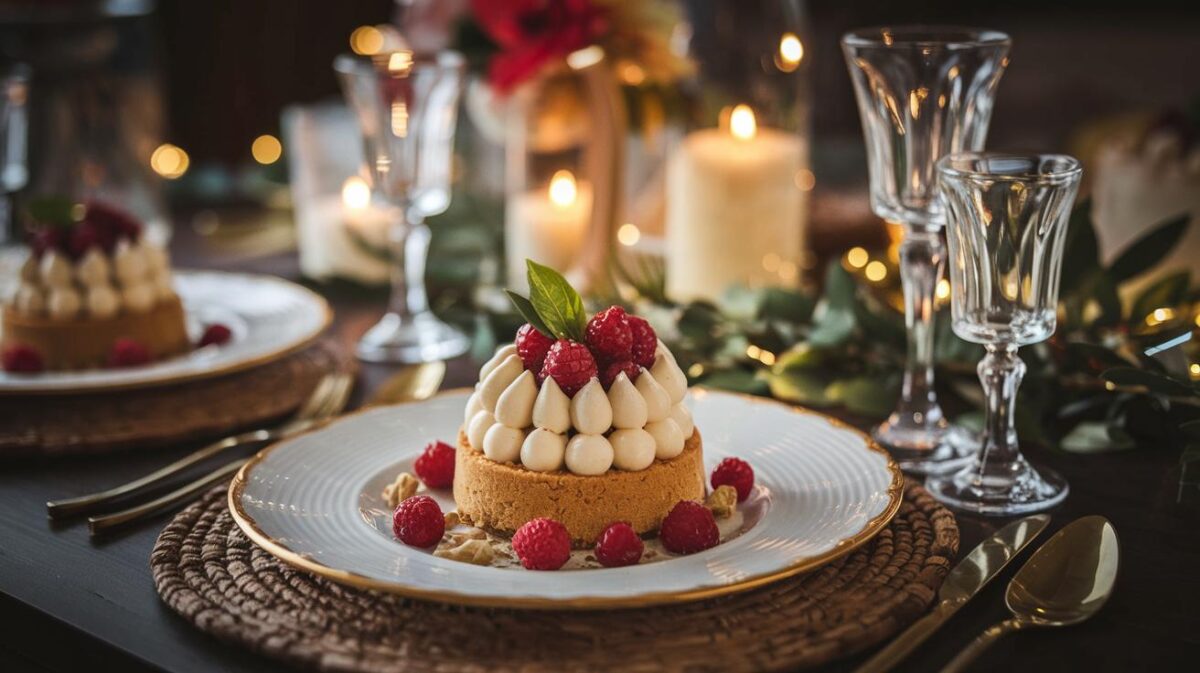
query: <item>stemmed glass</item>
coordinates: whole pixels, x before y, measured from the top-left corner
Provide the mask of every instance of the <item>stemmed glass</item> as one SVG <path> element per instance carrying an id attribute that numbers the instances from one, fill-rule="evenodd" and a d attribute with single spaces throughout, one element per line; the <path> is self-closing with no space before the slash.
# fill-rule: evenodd
<path id="1" fill-rule="evenodd" d="M 1064 155 L 1014 155 L 987 153 L 963 153 L 944 157 L 937 165 L 947 212 L 950 261 L 952 327 L 962 339 L 984 345 L 987 351 L 977 370 L 985 392 L 987 418 L 978 453 L 970 464 L 955 474 L 929 476 L 926 486 L 935 497 L 955 507 L 990 515 L 1015 515 L 1049 508 L 1065 499 L 1069 486 L 1058 474 L 1031 466 L 1021 454 L 1014 423 L 1016 392 L 1026 367 L 1017 354 L 1017 347 L 1046 340 L 1056 329 L 1056 309 L 1065 235 L 1082 170 L 1079 161 Z"/>
<path id="2" fill-rule="evenodd" d="M 845 34 L 841 43 L 854 87 L 863 126 L 869 166 L 870 198 L 873 211 L 884 219 L 902 224 L 905 231 L 899 252 L 908 339 L 907 360 L 901 396 L 896 409 L 874 432 L 874 438 L 889 449 L 905 471 L 923 474 L 944 472 L 961 466 L 973 441 L 962 432 L 951 432 L 934 392 L 933 353 L 933 320 L 935 293 L 946 251 L 940 235 L 946 221 L 937 197 L 935 163 L 943 154 L 983 148 L 997 86 L 1006 65 L 1011 40 L 1002 32 L 966 28 L 913 26 L 863 29 Z"/>
<path id="3" fill-rule="evenodd" d="M 358 341 L 357 356 L 365 361 L 411 363 L 448 359 L 466 352 L 470 341 L 463 332 L 437 318 L 430 309 L 423 280 L 431 235 L 424 218 L 444 212 L 450 203 L 451 164 L 458 103 L 464 72 L 464 58 L 457 53 L 446 51 L 426 56 L 400 50 L 363 59 L 340 55 L 334 65 L 348 102 L 358 119 L 364 142 L 364 154 L 374 193 L 387 201 L 392 217 L 387 234 L 392 266 L 392 288 L 387 313 Z"/>

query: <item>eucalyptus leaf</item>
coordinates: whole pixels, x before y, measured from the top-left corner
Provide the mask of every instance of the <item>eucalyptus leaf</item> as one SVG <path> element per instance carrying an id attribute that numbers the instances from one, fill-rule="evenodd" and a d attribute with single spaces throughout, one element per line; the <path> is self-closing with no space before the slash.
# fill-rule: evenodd
<path id="1" fill-rule="evenodd" d="M 1140 293 L 1134 300 L 1129 317 L 1134 322 L 1142 321 L 1156 309 L 1164 307 L 1173 307 L 1185 301 L 1190 285 L 1191 275 L 1189 270 L 1183 270 L 1168 275 L 1156 281 Z"/>
<path id="2" fill-rule="evenodd" d="M 716 371 L 700 380 L 700 385 L 708 387 L 755 395 L 765 395 L 770 391 L 767 382 L 756 376 L 754 372 L 738 368 Z"/>
<path id="3" fill-rule="evenodd" d="M 566 280 L 562 275 L 550 268 L 526 259 L 530 293 L 529 300 L 551 334 L 560 339 L 570 339 L 583 342 L 586 323 L 586 316 L 581 296 Z"/>
<path id="4" fill-rule="evenodd" d="M 1109 274 L 1117 284 L 1138 275 L 1151 268 L 1167 256 L 1186 232 L 1189 222 L 1189 215 L 1185 213 L 1166 220 L 1128 246 L 1109 267 Z"/>
<path id="5" fill-rule="evenodd" d="M 1100 269 L 1099 250 L 1095 229 L 1091 216 L 1091 198 L 1079 202 L 1073 210 L 1070 217 L 1064 245 L 1060 291 L 1062 295 L 1068 296 L 1084 285 L 1089 278 Z"/>
<path id="6" fill-rule="evenodd" d="M 758 318 L 765 320 L 772 320 L 793 323 L 802 323 L 807 322 L 811 319 L 815 306 L 814 298 L 795 290 L 774 287 L 765 289 L 761 293 L 757 314 Z"/>
<path id="7" fill-rule="evenodd" d="M 835 381 L 828 386 L 825 392 L 827 398 L 844 407 L 851 412 L 865 417 L 879 419 L 886 418 L 895 405 L 900 390 L 895 384 L 887 385 L 876 378 L 864 376 Z"/>
<path id="8" fill-rule="evenodd" d="M 1101 377 L 1115 385 L 1136 386 L 1143 386 L 1152 392 L 1167 395 L 1191 395 L 1196 394 L 1192 386 L 1167 376 L 1131 367 L 1115 367 L 1104 372 Z"/>
<path id="9" fill-rule="evenodd" d="M 1131 449 L 1135 444 L 1126 436 L 1115 438 L 1110 435 L 1108 426 L 1105 422 L 1087 421 L 1078 424 L 1060 443 L 1060 447 L 1065 451 L 1084 454 L 1104 453 Z"/>
<path id="10" fill-rule="evenodd" d="M 827 268 L 823 298 L 814 315 L 814 329 L 809 333 L 808 342 L 818 346 L 837 346 L 846 340 L 853 332 L 856 325 L 855 312 L 855 302 L 856 286 L 854 278 L 836 262 L 831 262 Z"/>
<path id="11" fill-rule="evenodd" d="M 546 324 L 536 310 L 530 300 L 510 290 L 504 290 L 518 312 L 527 322 L 544 335 L 554 337 L 555 335 Z"/>
<path id="12" fill-rule="evenodd" d="M 783 373 L 771 374 L 767 379 L 772 396 L 778 399 L 803 405 L 818 407 L 826 407 L 831 406 L 835 403 L 825 394 L 829 384 L 822 375 L 798 370 L 791 370 Z"/>

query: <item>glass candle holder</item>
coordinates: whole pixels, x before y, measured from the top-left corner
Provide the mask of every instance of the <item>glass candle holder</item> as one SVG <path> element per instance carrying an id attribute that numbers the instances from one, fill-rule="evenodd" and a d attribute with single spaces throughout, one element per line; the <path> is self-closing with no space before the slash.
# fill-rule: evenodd
<path id="1" fill-rule="evenodd" d="M 935 165 L 940 156 L 953 152 L 982 149 L 992 109 L 995 91 L 1007 62 L 1010 40 L 1004 33 L 969 28 L 911 26 L 858 29 L 842 37 L 842 48 L 854 86 L 863 127 L 868 160 L 871 206 L 877 216 L 904 225 L 905 233 L 899 250 L 908 342 L 906 369 L 897 408 L 872 434 L 895 455 L 903 470 L 920 474 L 944 472 L 961 466 L 969 439 L 963 432 L 953 437 L 934 392 L 933 346 L 935 293 L 946 253 L 940 234 L 945 221 L 937 196 Z"/>
<path id="2" fill-rule="evenodd" d="M 686 3 L 690 34 L 688 53 L 696 68 L 689 92 L 694 103 L 687 135 L 671 150 L 667 167 L 665 217 L 666 290 L 673 299 L 716 299 L 731 285 L 795 285 L 803 268 L 809 192 L 814 180 L 809 164 L 809 60 L 805 53 L 804 9 L 799 1 L 722 0 Z"/>
<path id="3" fill-rule="evenodd" d="M 987 153 L 964 153 L 947 156 L 937 163 L 942 193 L 947 211 L 950 264 L 952 326 L 958 336 L 987 348 L 977 370 L 985 392 L 987 417 L 978 452 L 969 465 L 954 474 L 928 477 L 927 487 L 935 497 L 955 507 L 989 515 L 1015 515 L 1049 508 L 1065 499 L 1069 486 L 1060 476 L 1044 468 L 1035 469 L 1022 457 L 1014 422 L 1016 393 L 1026 367 L 1017 354 L 1018 347 L 1046 340 L 1054 333 L 1064 241 L 1082 170 L 1079 161 L 1064 155 L 1014 155 Z"/>
<path id="4" fill-rule="evenodd" d="M 396 51 L 362 59 L 342 55 L 334 62 L 347 100 L 357 117 L 364 144 L 364 157 L 373 195 L 386 201 L 391 220 L 387 226 L 387 246 L 390 252 L 392 292 L 385 316 L 358 341 L 358 358 L 374 362 L 414 363 L 447 359 L 465 353 L 470 343 L 467 335 L 437 318 L 430 309 L 425 288 L 425 267 L 431 232 L 424 219 L 445 211 L 450 203 L 452 150 L 465 60 L 456 52 L 445 51 L 426 56 L 407 51 Z"/>

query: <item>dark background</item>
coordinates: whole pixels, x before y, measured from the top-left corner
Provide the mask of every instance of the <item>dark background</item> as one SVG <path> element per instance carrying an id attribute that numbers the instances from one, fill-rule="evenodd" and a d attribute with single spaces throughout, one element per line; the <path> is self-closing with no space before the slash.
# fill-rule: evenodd
<path id="1" fill-rule="evenodd" d="M 1012 62 L 1001 84 L 989 145 L 1008 149 L 1065 150 L 1082 123 L 1116 113 L 1186 107 L 1200 92 L 1200 3 L 1135 2 L 1093 3 L 919 1 L 895 2 L 876 0 L 868 2 L 807 2 L 810 23 L 806 45 L 814 70 L 814 139 L 857 138 L 860 124 L 837 40 L 846 30 L 863 25 L 912 22 L 969 24 L 1007 31 L 1014 40 Z M 260 133 L 278 133 L 279 111 L 286 103 L 312 101 L 339 95 L 329 64 L 335 55 L 348 50 L 348 35 L 359 25 L 386 22 L 395 8 L 390 0 L 352 0 L 336 2 L 298 2 L 294 0 L 167 0 L 159 6 L 162 68 L 167 105 L 168 140 L 188 149 L 196 161 L 245 162 L 250 141 Z"/>

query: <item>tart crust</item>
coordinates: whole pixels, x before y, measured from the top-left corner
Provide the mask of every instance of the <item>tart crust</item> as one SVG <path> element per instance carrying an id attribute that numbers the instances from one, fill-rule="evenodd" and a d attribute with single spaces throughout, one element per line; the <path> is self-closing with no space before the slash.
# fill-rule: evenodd
<path id="1" fill-rule="evenodd" d="M 58 370 L 96 368 L 105 364 L 113 343 L 119 338 L 131 338 L 144 344 L 155 359 L 183 353 L 192 348 L 186 331 L 183 304 L 176 295 L 158 302 L 148 311 L 140 313 L 124 312 L 112 317 L 100 319 L 88 317 L 60 320 L 22 314 L 11 305 L 4 307 L 1 345 L 27 344 L 40 352 L 47 369 Z"/>
<path id="2" fill-rule="evenodd" d="M 680 500 L 704 500 L 705 488 L 702 444 L 699 430 L 694 431 L 680 455 L 668 460 L 657 460 L 643 471 L 629 472 L 613 469 L 602 475 L 590 476 L 575 475 L 565 471 L 537 472 L 509 463 L 494 462 L 470 446 L 464 432 L 459 431 L 453 492 L 460 517 L 474 525 L 509 535 L 525 523 L 537 517 L 549 517 L 564 523 L 575 544 L 592 545 L 609 524 L 615 521 L 628 521 L 639 535 L 657 531 L 663 517 Z"/>

